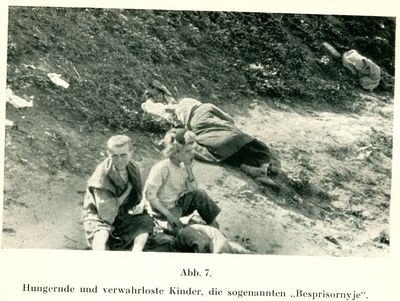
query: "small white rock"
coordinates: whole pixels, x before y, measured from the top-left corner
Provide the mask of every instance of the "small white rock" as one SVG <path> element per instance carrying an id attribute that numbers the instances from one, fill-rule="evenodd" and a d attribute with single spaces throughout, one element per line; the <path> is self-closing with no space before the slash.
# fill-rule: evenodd
<path id="1" fill-rule="evenodd" d="M 47 74 L 47 75 L 52 82 L 58 86 L 60 86 L 66 89 L 69 87 L 69 83 L 68 83 L 62 79 L 60 74 L 52 73 Z"/>
<path id="2" fill-rule="evenodd" d="M 14 107 L 19 108 L 31 107 L 33 106 L 33 102 L 32 101 L 28 101 L 14 94 L 12 90 L 9 88 L 7 88 L 6 91 L 6 101 L 14 106 Z"/>

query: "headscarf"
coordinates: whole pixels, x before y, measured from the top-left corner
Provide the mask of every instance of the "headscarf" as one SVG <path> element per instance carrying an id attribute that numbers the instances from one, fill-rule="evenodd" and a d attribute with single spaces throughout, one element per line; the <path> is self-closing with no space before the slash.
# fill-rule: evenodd
<path id="1" fill-rule="evenodd" d="M 195 99 L 191 98 L 185 98 L 181 100 L 180 99 L 179 104 L 175 105 L 175 113 L 179 121 L 182 122 L 185 127 L 187 127 L 191 111 L 194 106 L 198 106 L 202 104 L 201 102 Z"/>

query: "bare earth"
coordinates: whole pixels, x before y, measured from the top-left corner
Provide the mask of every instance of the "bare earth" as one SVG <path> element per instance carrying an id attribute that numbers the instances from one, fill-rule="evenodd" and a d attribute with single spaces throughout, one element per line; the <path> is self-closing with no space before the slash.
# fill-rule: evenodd
<path id="1" fill-rule="evenodd" d="M 222 230 L 228 237 L 261 254 L 290 255 L 357 256 L 387 256 L 389 249 L 389 217 L 391 158 L 380 145 L 382 138 L 379 133 L 392 137 L 393 102 L 372 94 L 361 102 L 366 105 L 360 112 L 352 114 L 295 110 L 288 107 L 273 109 L 260 101 L 255 101 L 245 108 L 231 107 L 223 108 L 235 116 L 235 125 L 271 146 L 279 154 L 283 170 L 291 177 L 307 174 L 310 183 L 327 193 L 305 196 L 302 203 L 259 186 L 253 180 L 242 173 L 229 167 L 197 163 L 195 169 L 200 184 L 219 204 L 223 210 L 219 218 Z M 15 248 L 86 249 L 81 221 L 82 196 L 88 176 L 103 157 L 103 145 L 112 132 L 102 128 L 93 134 L 76 124 L 57 120 L 43 114 L 38 106 L 24 110 L 11 110 L 6 117 L 16 122 L 17 126 L 6 130 L 6 143 L 3 233 L 2 248 Z M 162 156 L 155 146 L 157 137 L 136 132 L 129 132 L 135 143 L 135 157 L 141 168 L 143 176 L 147 176 L 149 169 Z"/>

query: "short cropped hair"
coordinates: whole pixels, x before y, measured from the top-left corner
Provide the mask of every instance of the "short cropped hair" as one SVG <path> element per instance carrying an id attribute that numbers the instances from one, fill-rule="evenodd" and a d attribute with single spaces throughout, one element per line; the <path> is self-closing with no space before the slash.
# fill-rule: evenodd
<path id="1" fill-rule="evenodd" d="M 191 143 L 196 142 L 196 137 L 194 133 L 180 128 L 174 128 L 167 132 L 167 133 L 164 138 L 164 144 L 165 148 L 163 152 L 163 153 L 166 158 L 170 158 L 173 156 L 182 149 L 184 145 Z"/>
<path id="2" fill-rule="evenodd" d="M 111 137 L 108 139 L 106 147 L 107 147 L 107 150 L 109 150 L 114 147 L 121 147 L 127 145 L 129 146 L 129 149 L 132 149 L 132 142 L 130 138 L 128 136 L 124 135 L 115 135 Z"/>

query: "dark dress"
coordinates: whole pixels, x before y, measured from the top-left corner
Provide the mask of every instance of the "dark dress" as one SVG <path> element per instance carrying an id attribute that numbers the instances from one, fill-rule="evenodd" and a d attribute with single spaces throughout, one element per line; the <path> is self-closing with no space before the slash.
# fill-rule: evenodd
<path id="1" fill-rule="evenodd" d="M 239 166 L 245 164 L 258 167 L 265 163 L 269 163 L 274 160 L 274 157 L 266 144 L 243 132 L 235 126 L 232 119 L 224 112 L 214 105 L 209 103 L 194 106 L 191 111 L 188 119 L 187 128 L 195 133 L 198 144 L 206 148 L 215 158 L 212 163 L 224 162 L 235 166 Z"/>

